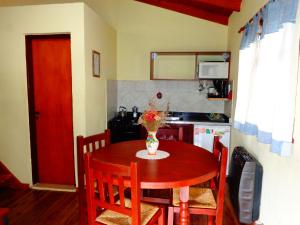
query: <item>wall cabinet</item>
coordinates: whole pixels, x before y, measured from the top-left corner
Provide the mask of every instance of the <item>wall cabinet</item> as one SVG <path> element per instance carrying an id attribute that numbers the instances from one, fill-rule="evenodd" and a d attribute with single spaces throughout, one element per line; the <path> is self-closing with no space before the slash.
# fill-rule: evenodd
<path id="1" fill-rule="evenodd" d="M 196 53 L 186 52 L 151 52 L 150 73 L 150 79 L 153 80 L 193 80 L 197 77 L 195 76 L 196 72 Z"/>
<path id="2" fill-rule="evenodd" d="M 150 57 L 150 80 L 187 80 L 208 79 L 228 79 L 230 64 L 230 52 L 151 52 Z"/>

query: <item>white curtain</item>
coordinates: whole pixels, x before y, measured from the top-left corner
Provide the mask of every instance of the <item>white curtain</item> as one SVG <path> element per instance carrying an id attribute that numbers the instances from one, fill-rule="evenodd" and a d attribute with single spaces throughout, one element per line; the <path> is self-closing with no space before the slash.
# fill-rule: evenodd
<path id="1" fill-rule="evenodd" d="M 247 134 L 256 136 L 259 142 L 267 144 L 271 144 L 271 151 L 284 156 L 290 155 L 292 150 L 294 117 L 297 79 L 297 70 L 298 48 L 296 37 L 296 27 L 295 23 L 298 0 L 272 0 L 253 18 L 253 22 L 247 25 L 244 32 L 240 51 L 237 100 L 234 123 L 234 127 Z"/>

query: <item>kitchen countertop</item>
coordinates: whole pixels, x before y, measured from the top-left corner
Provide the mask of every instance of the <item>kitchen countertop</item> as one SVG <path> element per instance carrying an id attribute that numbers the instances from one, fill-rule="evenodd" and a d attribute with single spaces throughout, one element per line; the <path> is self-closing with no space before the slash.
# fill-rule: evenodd
<path id="1" fill-rule="evenodd" d="M 204 113 L 182 112 L 169 112 L 167 116 L 167 121 L 164 122 L 167 124 L 173 124 L 178 126 L 182 125 L 188 134 L 185 142 L 189 143 L 193 143 L 193 128 L 201 127 L 201 126 L 206 127 L 212 126 L 221 127 L 232 126 L 229 122 L 229 118 L 223 114 L 209 113 Z M 144 129 L 141 129 L 141 125 L 137 123 L 139 116 L 143 113 L 138 113 L 137 117 L 134 118 L 132 112 L 127 112 L 125 116 L 117 116 L 113 118 L 108 121 L 108 127 L 111 131 L 111 142 L 114 143 L 124 141 L 141 139 L 145 139 Z"/>
<path id="2" fill-rule="evenodd" d="M 227 122 L 229 123 L 215 122 L 207 122 L 193 121 L 180 120 L 176 121 L 168 121 L 165 123 L 170 124 L 188 124 L 199 125 L 216 126 L 231 126 L 231 123 Z"/>
<path id="3" fill-rule="evenodd" d="M 218 113 L 206 113 L 184 112 L 168 112 L 168 114 L 166 122 L 168 124 L 184 124 L 205 125 L 210 125 L 227 126 L 231 126 L 231 123 L 229 123 L 229 119 L 226 115 Z M 132 112 L 127 112 L 127 116 L 123 118 L 119 117 L 116 117 L 110 120 L 110 122 L 117 123 L 119 123 L 137 125 L 137 120 L 141 113 L 138 113 L 138 117 L 134 119 L 132 116 Z"/>
<path id="4" fill-rule="evenodd" d="M 167 119 L 168 117 L 169 119 L 176 118 L 176 120 L 167 120 L 166 123 L 173 124 L 185 124 L 204 125 L 222 125 L 220 126 L 230 125 L 229 120 L 229 119 L 226 115 L 218 113 L 204 113 L 184 112 L 169 112 Z"/>

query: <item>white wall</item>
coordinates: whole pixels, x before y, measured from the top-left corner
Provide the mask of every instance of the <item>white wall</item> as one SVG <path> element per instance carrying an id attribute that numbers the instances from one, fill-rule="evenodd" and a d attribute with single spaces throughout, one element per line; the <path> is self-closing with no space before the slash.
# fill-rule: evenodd
<path id="1" fill-rule="evenodd" d="M 25 53 L 25 34 L 42 34 L 71 33 L 72 81 L 73 115 L 75 171 L 77 170 L 76 147 L 76 136 L 92 134 L 103 131 L 106 127 L 107 121 L 106 114 L 106 79 L 115 79 L 116 75 L 116 32 L 99 17 L 96 13 L 83 3 L 76 3 L 72 4 L 62 4 L 10 7 L 4 7 L 0 8 L 0 34 L 1 38 L 0 47 L 1 51 L 0 58 L 0 159 L 22 182 L 32 184 L 31 157 L 28 108 L 26 62 Z M 98 50 L 101 54 L 101 79 L 92 76 L 92 50 Z"/>
<path id="2" fill-rule="evenodd" d="M 174 12 L 164 9 L 133 1 L 129 1 L 120 5 L 119 18 L 123 18 L 118 22 L 118 36 L 117 40 L 118 50 L 117 58 L 118 62 L 117 73 L 118 80 L 150 80 L 150 51 L 223 51 L 227 50 L 227 27 L 222 25 Z"/>
<path id="3" fill-rule="evenodd" d="M 122 84 L 122 80 L 132 81 L 133 80 L 137 81 L 135 86 L 144 85 L 143 81 L 148 80 L 149 86 L 146 86 L 144 95 L 139 95 L 143 90 L 128 89 L 128 93 L 124 94 L 123 90 L 117 89 L 116 82 L 109 81 L 109 87 L 108 92 L 110 99 L 108 103 L 108 118 L 113 117 L 119 105 L 127 105 L 129 110 L 135 105 L 140 105 L 140 110 L 144 109 L 145 101 L 148 101 L 148 95 L 155 96 L 150 80 L 150 51 L 227 51 L 227 45 L 228 27 L 223 25 L 193 17 L 157 7 L 131 0 L 86 0 L 87 4 L 94 8 L 101 16 L 117 30 L 117 76 L 118 84 Z M 204 99 L 202 94 L 201 97 L 195 88 L 194 82 L 176 82 L 177 94 L 187 98 L 187 85 L 194 83 L 190 87 L 190 93 L 195 92 L 194 98 L 189 100 L 194 103 L 205 102 L 204 106 L 208 105 L 216 112 L 224 111 L 223 102 L 209 102 Z M 174 86 L 169 82 L 165 82 L 164 85 L 157 85 L 160 90 L 164 92 L 164 96 L 173 96 L 171 100 L 171 105 L 174 109 L 178 108 L 178 101 L 171 90 Z M 200 109 L 193 106 L 192 111 Z M 138 102 L 134 101 L 139 94 Z M 116 100 L 116 96 L 119 100 L 117 105 Z M 117 96 L 114 94 L 117 90 Z"/>
<path id="4" fill-rule="evenodd" d="M 84 10 L 85 55 L 86 91 L 85 102 L 86 100 L 86 135 L 97 134 L 95 133 L 103 132 L 107 125 L 107 79 L 116 79 L 116 31 L 110 27 L 107 23 L 105 23 L 101 17 L 93 11 L 90 7 L 85 5 Z M 100 78 L 93 77 L 92 72 L 92 50 L 99 51 L 101 60 L 100 65 Z"/>
<path id="5" fill-rule="evenodd" d="M 97 12 L 101 14 L 117 31 L 117 80 L 150 80 L 150 51 L 223 51 L 227 50 L 227 37 L 228 27 L 223 25 L 193 17 L 157 7 L 131 0 L 87 0 L 87 3 L 96 8 Z"/>
<path id="6" fill-rule="evenodd" d="M 0 56 L 0 116 L 1 120 L 0 125 L 0 158 L 15 175 L 23 182 L 28 183 L 32 182 L 30 141 L 27 90 L 27 81 L 25 51 L 25 34 L 32 34 L 71 33 L 71 39 L 72 76 L 73 96 L 73 119 L 74 137 L 80 133 L 85 133 L 85 104 L 84 93 L 85 89 L 84 68 L 83 5 L 82 3 L 75 4 L 35 6 L 5 7 L 0 8 L 0 35 L 1 39 L 0 46 L 1 51 Z"/>
<path id="7" fill-rule="evenodd" d="M 294 134 L 295 142 L 294 151 L 292 156 L 287 158 L 281 157 L 270 152 L 270 146 L 262 144 L 257 142 L 255 137 L 244 135 L 233 128 L 232 143 L 232 147 L 239 145 L 245 146 L 247 150 L 251 152 L 262 164 L 264 170 L 260 220 L 266 225 L 296 225 L 300 223 L 298 209 L 298 205 L 300 201 L 300 197 L 299 193 L 300 187 L 300 180 L 299 176 L 300 166 L 300 81 L 298 84 L 297 108 L 295 120 Z M 239 47 L 242 34 L 238 34 L 238 30 L 268 1 L 264 0 L 259 0 L 255 1 L 251 0 L 243 0 L 241 11 L 239 13 L 235 13 L 230 17 L 229 28 L 229 34 L 228 38 L 229 42 L 229 49 L 232 53 L 232 61 L 231 66 L 234 83 L 236 88 L 237 79 Z M 235 106 L 236 97 L 236 89 L 235 87 L 233 110 Z M 299 15 L 297 23 L 299 30 L 300 20 L 299 22 Z M 300 36 L 298 30 L 298 37 Z"/>
<path id="8" fill-rule="evenodd" d="M 107 120 L 109 120 L 113 118 L 114 117 L 118 107 L 118 81 L 116 80 L 107 80 Z"/>

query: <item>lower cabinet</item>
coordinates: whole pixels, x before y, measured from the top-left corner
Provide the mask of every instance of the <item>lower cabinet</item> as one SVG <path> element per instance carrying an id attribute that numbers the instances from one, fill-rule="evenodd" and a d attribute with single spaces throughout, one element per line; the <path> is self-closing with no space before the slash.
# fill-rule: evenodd
<path id="1" fill-rule="evenodd" d="M 178 136 L 179 128 L 182 127 L 183 131 L 183 142 L 193 144 L 194 132 L 194 125 L 192 124 L 175 124 L 171 123 L 173 124 L 166 124 L 166 126 L 159 128 L 156 137 L 160 140 L 178 140 Z M 141 139 L 146 139 L 147 135 L 147 132 L 145 128 L 141 126 Z"/>
<path id="2" fill-rule="evenodd" d="M 111 132 L 111 143 L 118 143 L 118 142 L 134 140 L 140 139 L 140 125 L 136 125 L 136 126 L 129 127 L 117 128 L 111 127 L 109 128 Z"/>
<path id="3" fill-rule="evenodd" d="M 183 142 L 188 143 L 189 143 L 193 144 L 194 130 L 194 125 L 192 124 L 167 124 L 171 127 L 169 128 L 177 128 L 182 127 L 183 129 Z"/>
<path id="4" fill-rule="evenodd" d="M 118 122 L 120 123 L 110 123 L 109 122 L 108 127 L 111 131 L 111 143 L 115 143 L 119 142 L 132 140 L 143 139 L 145 140 L 147 137 L 147 132 L 145 128 L 141 125 L 133 125 L 129 123 L 125 123 Z M 175 124 L 171 123 L 173 124 L 167 124 L 163 127 L 158 130 L 157 134 L 157 138 L 161 140 L 178 140 L 178 131 L 181 126 L 183 130 L 183 140 L 184 142 L 193 144 L 194 142 L 194 125 L 192 124 Z M 175 134 L 171 132 L 169 131 L 174 130 L 175 130 Z"/>

